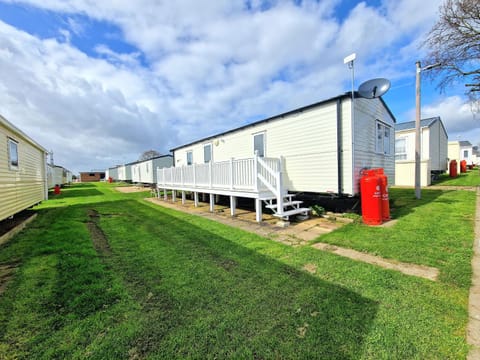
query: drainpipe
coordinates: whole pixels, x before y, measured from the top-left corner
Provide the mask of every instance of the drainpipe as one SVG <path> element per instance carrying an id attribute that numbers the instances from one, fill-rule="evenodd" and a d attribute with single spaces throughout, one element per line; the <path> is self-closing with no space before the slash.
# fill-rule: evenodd
<path id="1" fill-rule="evenodd" d="M 43 159 L 44 157 L 44 194 L 45 200 L 48 200 L 48 172 L 47 159 L 48 153 L 45 153 Z"/>
<path id="2" fill-rule="evenodd" d="M 342 103 L 342 99 L 338 98 L 336 103 L 337 121 L 337 167 L 338 189 L 338 195 L 341 196 L 343 191 L 342 190 L 342 185 L 343 181 L 342 174 L 342 160 L 343 156 L 342 141 L 342 114 L 341 109 Z"/>

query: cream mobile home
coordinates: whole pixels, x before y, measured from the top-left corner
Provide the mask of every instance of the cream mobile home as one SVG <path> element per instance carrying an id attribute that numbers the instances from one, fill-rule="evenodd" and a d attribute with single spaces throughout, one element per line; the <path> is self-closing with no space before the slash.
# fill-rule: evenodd
<path id="1" fill-rule="evenodd" d="M 106 177 L 107 181 L 111 178 L 113 182 L 119 180 L 118 171 L 119 166 L 115 166 L 107 169 L 105 175 L 105 179 Z"/>
<path id="2" fill-rule="evenodd" d="M 448 136 L 440 117 L 434 117 L 421 120 L 420 125 L 420 141 L 421 186 L 430 186 L 432 178 L 437 175 L 446 172 L 448 165 Z M 396 124 L 395 129 L 395 185 L 414 186 L 415 178 L 415 121 Z"/>
<path id="3" fill-rule="evenodd" d="M 164 155 L 145 160 L 139 161 L 131 165 L 132 181 L 133 183 L 156 184 L 157 180 L 157 169 L 160 168 L 171 167 L 173 164 L 172 155 Z"/>
<path id="4" fill-rule="evenodd" d="M 66 180 L 66 175 L 65 173 L 66 171 L 62 166 L 49 164 L 47 166 L 47 170 L 48 188 L 50 189 L 54 187 L 55 187 L 55 185 L 61 186 L 65 184 Z"/>
<path id="5" fill-rule="evenodd" d="M 48 194 L 46 170 L 47 162 L 47 150 L 45 149 L 8 121 L 4 117 L 0 116 L 0 197 L 1 201 L 0 212 L 0 221 L 47 199 Z"/>
<path id="6" fill-rule="evenodd" d="M 174 169 L 159 171 L 158 187 L 184 191 L 195 191 L 225 195 L 256 198 L 257 220 L 261 219 L 260 204 L 261 199 L 280 217 L 301 212 L 294 209 L 287 210 L 286 204 L 297 205 L 297 201 L 292 200 L 293 193 L 318 193 L 341 197 L 351 197 L 359 195 L 359 183 L 363 168 L 383 168 L 390 184 L 394 183 L 395 164 L 394 159 L 394 131 L 395 119 L 382 98 L 370 99 L 355 97 L 353 118 L 351 98 L 349 93 L 198 140 L 172 149 L 174 156 Z"/>
<path id="7" fill-rule="evenodd" d="M 132 181 L 132 174 L 131 169 L 132 163 L 127 164 L 118 166 L 117 170 L 118 178 L 119 181 L 130 182 Z"/>
<path id="8" fill-rule="evenodd" d="M 449 160 L 456 160 L 457 164 L 457 172 L 461 171 L 460 170 L 460 161 L 465 160 L 468 166 L 473 164 L 473 148 L 472 144 L 468 141 L 448 141 L 448 156 Z"/>

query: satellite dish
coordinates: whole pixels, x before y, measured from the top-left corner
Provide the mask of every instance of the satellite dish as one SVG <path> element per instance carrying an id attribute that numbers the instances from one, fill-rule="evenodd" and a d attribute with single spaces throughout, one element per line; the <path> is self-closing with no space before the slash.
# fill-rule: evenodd
<path id="1" fill-rule="evenodd" d="M 372 79 L 367 81 L 363 83 L 359 86 L 358 92 L 362 97 L 370 99 L 376 98 L 381 96 L 385 94 L 389 89 L 391 85 L 390 80 L 383 78 Z"/>

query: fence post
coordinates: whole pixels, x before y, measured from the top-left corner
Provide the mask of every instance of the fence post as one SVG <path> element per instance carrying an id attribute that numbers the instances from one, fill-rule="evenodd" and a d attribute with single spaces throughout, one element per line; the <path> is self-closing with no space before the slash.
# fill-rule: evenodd
<path id="1" fill-rule="evenodd" d="M 233 162 L 233 158 L 230 158 L 230 189 L 233 190 L 234 186 L 234 173 Z"/>
<path id="2" fill-rule="evenodd" d="M 193 184 L 195 188 L 196 186 L 196 164 L 193 164 Z"/>
<path id="3" fill-rule="evenodd" d="M 213 174 L 212 161 L 210 160 L 208 164 L 209 164 L 209 188 L 212 189 L 212 178 Z"/>
<path id="4" fill-rule="evenodd" d="M 259 192 L 258 179 L 258 150 L 255 151 L 254 160 L 254 190 L 257 192 Z"/>
<path id="5" fill-rule="evenodd" d="M 280 156 L 278 170 L 276 179 L 277 185 L 276 183 L 277 195 L 277 210 L 281 216 L 282 213 L 283 214 L 284 209 L 283 202 L 283 190 L 284 192 L 283 185 L 283 156 Z"/>

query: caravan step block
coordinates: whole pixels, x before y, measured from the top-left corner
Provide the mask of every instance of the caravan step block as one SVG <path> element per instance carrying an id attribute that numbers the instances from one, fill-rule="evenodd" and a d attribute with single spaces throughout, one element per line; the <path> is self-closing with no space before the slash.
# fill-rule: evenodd
<path id="1" fill-rule="evenodd" d="M 299 214 L 306 215 L 310 212 L 310 209 L 308 208 L 295 208 L 297 209 L 287 210 L 289 211 L 284 211 L 283 214 L 277 214 L 279 213 L 274 214 L 274 216 L 282 218 L 287 218 L 290 216 Z"/>
<path id="2" fill-rule="evenodd" d="M 295 206 L 300 204 L 304 201 L 296 200 L 295 201 L 291 201 L 285 202 L 283 204 L 284 207 L 291 206 Z M 270 205 L 266 205 L 266 208 L 272 209 L 276 209 L 278 206 L 278 204 L 268 204 Z"/>

